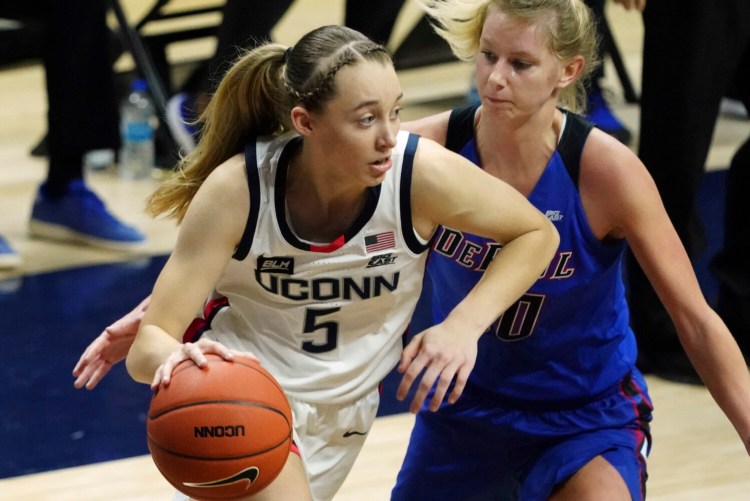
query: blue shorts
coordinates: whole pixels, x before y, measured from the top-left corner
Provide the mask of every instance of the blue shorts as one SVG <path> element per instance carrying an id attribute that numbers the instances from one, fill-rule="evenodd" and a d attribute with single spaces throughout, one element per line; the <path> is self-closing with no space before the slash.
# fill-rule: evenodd
<path id="1" fill-rule="evenodd" d="M 586 403 L 543 403 L 531 405 L 527 402 L 511 402 L 476 386 L 468 385 L 456 405 L 444 404 L 436 414 L 424 409 L 418 413 L 404 462 L 392 493 L 391 501 L 447 500 L 478 501 L 543 501 L 549 498 L 553 490 L 595 457 L 602 456 L 619 472 L 627 485 L 634 500 L 645 499 L 646 458 L 650 448 L 650 426 L 652 408 L 643 376 L 635 371 L 612 390 Z"/>

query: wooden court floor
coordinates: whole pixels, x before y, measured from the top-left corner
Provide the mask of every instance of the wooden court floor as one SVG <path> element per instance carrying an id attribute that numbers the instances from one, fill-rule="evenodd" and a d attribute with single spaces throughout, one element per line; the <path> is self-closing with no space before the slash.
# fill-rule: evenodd
<path id="1" fill-rule="evenodd" d="M 750 499 L 750 462 L 738 437 L 703 387 L 671 383 L 655 378 L 647 378 L 655 406 L 655 419 L 652 426 L 654 445 L 649 460 L 648 499 L 658 501 L 738 501 Z M 173 489 L 159 474 L 148 455 L 133 458 L 0 480 L 0 500 L 5 501 L 160 501 L 171 500 Z M 405 450 L 413 417 L 410 413 L 378 418 L 356 463 L 335 501 L 387 501 Z"/>
<path id="2" fill-rule="evenodd" d="M 146 231 L 150 242 L 140 254 L 126 254 L 29 239 L 25 232 L 35 190 L 46 174 L 46 161 L 29 156 L 30 149 L 44 133 L 46 104 L 41 66 L 30 64 L 0 70 L 0 230 L 23 255 L 23 268 L 10 272 L 0 272 L 0 287 L 12 287 L 13 280 L 49 271 L 105 263 L 115 263 L 168 252 L 174 241 L 175 229 L 171 222 L 149 220 L 142 212 L 143 200 L 158 180 L 122 181 L 111 171 L 91 173 L 86 179 L 116 213 Z M 654 443 L 649 462 L 648 499 L 661 501 L 750 500 L 750 461 L 736 433 L 703 387 L 678 384 L 651 377 L 647 378 L 656 410 L 652 427 Z M 173 490 L 157 471 L 147 455 L 120 460 L 46 472 L 0 480 L 0 501 L 171 500 Z M 378 418 L 357 463 L 335 501 L 387 500 L 406 446 L 413 417 L 407 413 Z M 444 109 L 450 100 L 460 100 L 468 89 L 471 72 L 467 66 L 457 63 L 401 73 L 406 99 L 405 119 Z M 278 39 L 286 44 L 317 23 L 340 22 L 342 0 L 299 0 L 279 26 Z M 637 87 L 640 68 L 640 38 L 642 31 L 638 15 L 625 12 L 617 6 L 610 6 L 610 21 Z M 708 169 L 720 169 L 727 165 L 731 153 L 750 131 L 748 122 L 722 118 L 716 132 Z M 607 77 L 613 92 L 614 108 L 637 135 L 638 107 L 623 101 L 617 79 L 610 70 Z M 23 343 L 23 325 L 8 325 L 15 342 Z M 206 51 L 206 46 L 186 49 L 176 57 L 188 57 L 193 50 Z M 4 411 L 14 402 L 0 402 L 0 422 Z M 0 454 L 24 454 L 24 450 L 0 450 Z M 128 4 L 141 7 L 145 0 L 132 0 Z M 27 361 L 31 364 L 44 364 L 44 359 Z M 98 332 L 80 333 L 93 338 Z"/>

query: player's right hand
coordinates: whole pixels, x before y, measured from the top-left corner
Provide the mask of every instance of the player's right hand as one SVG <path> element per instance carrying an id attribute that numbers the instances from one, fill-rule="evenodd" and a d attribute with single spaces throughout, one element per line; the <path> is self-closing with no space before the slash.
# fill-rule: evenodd
<path id="1" fill-rule="evenodd" d="M 203 368 L 208 365 L 208 359 L 204 356 L 209 353 L 221 356 L 224 360 L 231 361 L 237 356 L 242 356 L 252 360 L 259 361 L 253 353 L 245 351 L 239 351 L 230 349 L 221 343 L 204 337 L 193 343 L 182 343 L 179 348 L 170 354 L 167 358 L 157 369 L 154 375 L 151 385 L 152 391 L 157 391 L 160 386 L 169 384 L 173 370 L 180 363 L 185 360 L 192 360 L 198 367 Z"/>

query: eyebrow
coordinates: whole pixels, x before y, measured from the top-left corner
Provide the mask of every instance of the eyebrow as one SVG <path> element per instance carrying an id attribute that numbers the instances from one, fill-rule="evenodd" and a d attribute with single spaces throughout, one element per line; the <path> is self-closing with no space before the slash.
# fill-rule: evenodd
<path id="1" fill-rule="evenodd" d="M 368 100 L 370 101 L 366 101 L 362 102 L 354 108 L 354 111 L 357 111 L 363 108 L 373 105 L 377 104 L 379 102 L 376 100 Z M 397 98 L 395 102 L 402 100 L 404 95 L 402 91 Z"/>
<path id="2" fill-rule="evenodd" d="M 536 60 L 540 57 L 536 54 L 523 49 L 520 50 L 515 50 L 508 53 L 508 56 L 512 58 L 531 59 Z M 480 37 L 479 50 L 480 51 L 486 50 L 495 53 L 497 52 L 497 48 L 495 48 L 490 40 L 484 37 Z"/>

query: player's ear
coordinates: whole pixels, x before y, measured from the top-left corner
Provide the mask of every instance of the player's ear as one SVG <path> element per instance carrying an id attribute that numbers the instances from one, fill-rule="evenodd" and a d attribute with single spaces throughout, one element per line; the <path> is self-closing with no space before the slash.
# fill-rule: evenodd
<path id="1" fill-rule="evenodd" d="M 562 73 L 558 82 L 557 87 L 561 89 L 567 87 L 573 83 L 579 78 L 583 71 L 585 63 L 583 56 L 578 55 L 569 60 L 564 66 Z"/>
<path id="2" fill-rule="evenodd" d="M 291 111 L 291 116 L 292 124 L 299 134 L 304 136 L 312 134 L 314 130 L 314 122 L 312 117 L 306 108 L 299 106 L 295 106 Z"/>

